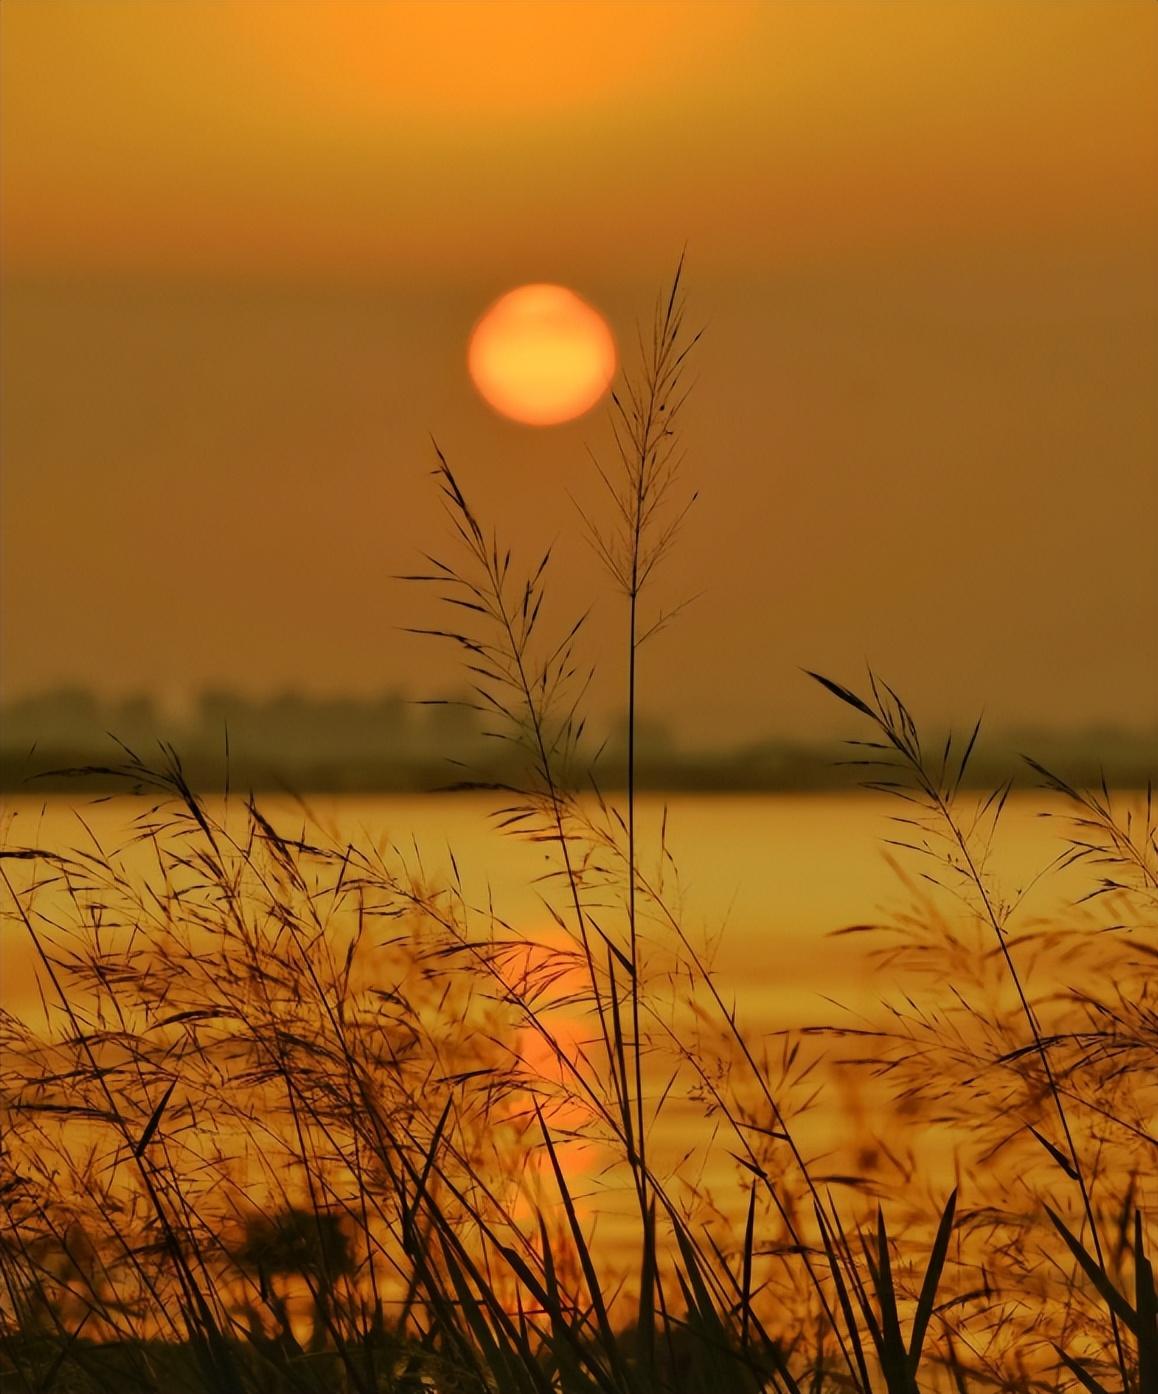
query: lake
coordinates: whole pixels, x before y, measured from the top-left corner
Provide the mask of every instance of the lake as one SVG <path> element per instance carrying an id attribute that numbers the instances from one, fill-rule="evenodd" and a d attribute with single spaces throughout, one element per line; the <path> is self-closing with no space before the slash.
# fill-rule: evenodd
<path id="1" fill-rule="evenodd" d="M 644 871 L 655 863 L 660 825 L 666 814 L 666 841 L 676 870 L 685 925 L 698 941 L 710 941 L 721 986 L 735 996 L 754 1027 L 791 1027 L 831 1018 L 830 999 L 845 997 L 857 1009 L 893 991 L 902 981 L 881 970 L 866 975 L 864 956 L 832 933 L 850 925 L 876 921 L 912 899 L 887 859 L 885 839 L 899 835 L 889 815 L 902 807 L 883 796 L 852 792 L 845 795 L 735 795 L 643 796 L 638 803 Z M 491 895 L 507 920 L 537 933 L 545 923 L 537 879 L 554 865 L 552 850 L 498 832 L 489 816 L 498 799 L 473 794 L 393 797 L 328 796 L 305 799 L 311 817 L 337 837 L 420 855 L 429 878 L 449 873 L 451 851 L 468 896 L 479 903 Z M 91 848 L 93 836 L 106 848 L 126 842 L 132 817 L 146 805 L 129 798 L 100 802 L 18 796 L 5 799 L 0 841 L 5 847 Z M 1013 889 L 1028 882 L 1060 849 L 1057 824 L 1039 816 L 1045 806 L 1040 796 L 1026 795 L 1009 800 L 993 861 L 999 877 Z M 24 930 L 8 919 L 3 926 L 4 1002 L 11 1010 L 27 1011 L 35 999 L 32 962 Z M 305 823 L 301 803 L 275 794 L 259 802 L 281 832 L 301 831 Z M 1054 877 L 1037 888 L 1022 912 L 1046 914 L 1068 899 L 1067 881 Z M 917 858 L 896 853 L 910 872 L 920 872 Z"/>
<path id="2" fill-rule="evenodd" d="M 913 833 L 889 818 L 906 807 L 879 795 L 646 796 L 639 801 L 640 865 L 646 875 L 663 860 L 666 896 L 691 944 L 712 964 L 716 989 L 762 1067 L 818 1184 L 837 1187 L 847 1214 L 863 1219 L 880 1194 L 893 1220 L 925 1234 L 951 1186 L 962 1178 L 978 1217 L 993 1213 L 1022 1187 L 1004 1222 L 1016 1226 L 1035 1192 L 1056 1193 L 1056 1167 L 1024 1126 L 1030 1116 L 1048 1131 L 1053 1121 L 1032 1098 L 1032 1059 L 1024 1073 L 999 1066 L 1003 1054 L 1024 1050 L 1027 1034 L 988 929 L 950 894 L 920 879 L 931 863 L 886 843 Z M 673 1005 L 670 1020 L 654 1017 L 660 1047 L 645 1065 L 649 1161 L 673 1198 L 728 1245 L 742 1231 L 752 1173 L 746 1161 L 775 1169 L 782 1195 L 811 1212 L 764 1095 L 728 1040 L 720 1004 L 681 986 L 669 928 L 646 916 L 641 927 L 641 958 Z M 282 837 L 355 844 L 404 861 L 429 885 L 457 877 L 466 904 L 493 909 L 516 934 L 551 943 L 560 937 L 543 902 L 556 849 L 503 834 L 490 816 L 499 797 L 471 796 L 263 798 L 262 811 Z M 1044 795 L 1012 797 L 986 867 L 1003 903 L 1023 896 L 1013 922 L 1026 936 L 1014 949 L 1035 997 L 1073 970 L 1080 984 L 1114 988 L 1114 948 L 1086 912 L 1073 907 L 1088 874 L 1071 871 L 1037 878 L 1061 849 L 1059 822 L 1043 817 Z M 148 803 L 132 798 L 89 802 L 19 797 L 4 805 L 2 844 L 8 849 L 126 849 L 124 865 L 144 872 L 152 854 L 131 825 Z M 582 1137 L 558 1143 L 581 1220 L 598 1241 L 598 1262 L 619 1277 L 638 1270 L 638 1221 L 633 1194 L 607 1146 L 573 1121 Z M 28 934 L 8 903 L 2 923 L 3 1004 L 37 1029 L 43 1018 Z M 210 1089 L 205 1113 L 180 1135 L 191 1156 L 235 1145 L 247 1087 L 232 1073 L 222 1077 L 219 1115 Z M 496 1120 L 517 1132 L 523 1185 L 552 1187 L 540 1144 L 528 1147 L 527 1093 L 500 1101 Z M 936 938 L 946 926 L 959 938 L 952 952 L 893 957 L 872 951 L 886 940 L 862 929 L 884 923 Z M 907 1102 L 893 1072 L 883 1077 L 862 1064 L 880 1043 L 855 1032 L 882 1024 L 903 1027 L 889 1044 L 904 1071 L 911 1031 Z M 556 1038 L 569 1048 L 595 1038 L 564 1006 L 553 1017 Z M 519 1028 L 501 1042 L 543 1073 L 533 1032 Z M 623 943 L 624 915 L 618 895 L 604 895 L 600 922 Z M 461 1022 L 442 1011 L 433 1033 L 453 1057 Z M 760 1222 L 775 1255 L 779 1222 L 763 1196 Z M 35 863 L 17 859 L 2 863 L 15 885 L 27 884 Z M 244 822 L 243 804 L 207 806 L 231 828 Z M 1045 925 L 1065 927 L 1060 951 L 1039 952 Z M 438 1114 L 451 1074 L 435 1080 L 427 1110 Z M 971 1152 L 957 1149 L 970 1130 L 969 1110 L 981 1120 Z M 53 919 L 52 887 L 37 895 L 38 912 Z M 161 1087 L 153 1085 L 139 1107 L 141 1128 Z M 206 1215 L 225 1201 L 211 1186 L 202 1197 Z M 713 1087 L 726 1096 L 736 1128 L 712 1099 Z M 564 1135 L 573 1125 L 565 1107 L 551 1116 Z M 984 1007 L 979 1017 L 962 1008 L 958 990 Z M 531 1220 L 523 1199 L 509 1212 L 519 1225 Z M 914 1082 L 932 1086 L 919 1105 L 911 1101 Z M 811 1034 L 806 1028 L 836 1025 L 845 1035 Z M 1140 1174 L 1128 1153 L 1117 1174 Z M 109 928 L 111 940 L 132 930 L 122 922 Z"/>

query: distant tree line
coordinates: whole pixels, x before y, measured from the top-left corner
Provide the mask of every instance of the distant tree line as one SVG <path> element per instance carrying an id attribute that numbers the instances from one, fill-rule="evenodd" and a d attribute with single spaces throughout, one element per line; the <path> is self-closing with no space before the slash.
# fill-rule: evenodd
<path id="1" fill-rule="evenodd" d="M 205 690 L 185 715 L 171 714 L 147 694 L 108 700 L 82 687 L 64 687 L 0 703 L 0 789 L 65 789 L 80 784 L 82 768 L 115 766 L 125 759 L 125 747 L 150 762 L 164 741 L 179 753 L 191 783 L 206 790 L 223 786 L 227 769 L 233 786 L 324 791 L 424 791 L 477 783 L 499 783 L 516 775 L 517 751 L 489 737 L 479 713 L 460 700 L 421 704 L 394 690 L 370 697 L 314 697 L 291 691 L 259 699 L 223 689 Z M 773 738 L 699 750 L 680 745 L 661 721 L 641 718 L 637 730 L 640 782 L 644 788 L 691 791 L 848 789 L 856 774 L 839 763 L 856 754 L 837 742 L 809 743 Z M 1158 731 L 1102 730 L 991 734 L 971 774 L 981 787 L 1014 770 L 1021 750 L 1044 751 L 1043 762 L 1082 782 L 1143 788 L 1158 762 Z M 621 718 L 591 739 L 588 752 L 601 788 L 616 789 L 622 773 L 625 725 Z M 87 774 L 88 787 L 106 786 L 111 777 Z M 575 779 L 586 779 L 587 759 L 576 762 Z"/>

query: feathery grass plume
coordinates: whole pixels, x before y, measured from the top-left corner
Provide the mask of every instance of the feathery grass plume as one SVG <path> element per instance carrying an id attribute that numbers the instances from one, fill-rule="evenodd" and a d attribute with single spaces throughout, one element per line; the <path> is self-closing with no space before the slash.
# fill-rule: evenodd
<path id="1" fill-rule="evenodd" d="M 1131 1354 L 1122 1331 L 1122 1303 L 1107 1299 L 1126 1247 L 1107 1240 L 1115 1204 L 1131 1213 L 1138 1178 L 1154 1168 L 1158 1142 L 1150 1133 L 1154 1098 L 1154 995 L 1147 982 L 1154 946 L 1128 936 L 1154 929 L 1154 832 L 1149 789 L 1142 812 L 1119 815 L 1111 791 L 1081 792 L 1028 759 L 1047 789 L 1067 799 L 1072 827 L 1067 846 L 1045 870 L 1057 872 L 1080 865 L 1099 867 L 1099 886 L 1079 898 L 1072 930 L 1032 925 L 1018 934 L 1015 921 L 1030 886 L 1010 898 L 999 893 L 987 863 L 1012 780 L 980 800 L 961 795 L 962 780 L 978 737 L 980 722 L 961 745 L 951 736 L 933 752 L 923 745 L 913 717 L 895 691 L 870 672 L 868 699 L 816 673 L 815 680 L 875 725 L 876 739 L 851 741 L 858 755 L 848 762 L 869 772 L 864 784 L 904 802 L 890 845 L 917 858 L 922 881 L 953 897 L 992 943 L 979 952 L 942 925 L 934 939 L 920 937 L 937 913 L 927 898 L 903 933 L 908 945 L 890 950 L 891 960 L 919 966 L 953 984 L 953 1001 L 930 1017 L 911 1002 L 877 1038 L 878 1062 L 909 1106 L 955 1125 L 986 1128 L 994 1138 L 983 1155 L 991 1164 L 999 1150 L 1022 1149 L 1027 1137 L 1049 1163 L 1044 1194 L 1054 1196 L 1058 1182 L 1074 1186 L 1085 1239 L 1069 1246 L 1102 1296 L 1103 1340 L 1089 1332 L 1086 1344 L 1103 1344 L 1102 1365 L 1108 1360 L 1125 1389 L 1143 1388 L 1144 1344 Z M 1072 1269 L 1061 1305 L 1075 1350 L 1081 1342 L 1079 1301 Z M 1022 1025 L 1021 1039 L 988 965 L 999 965 Z M 1010 1244 L 990 1254 L 1009 1275 L 1016 1273 L 1023 1257 Z M 1032 994 L 1028 975 L 1045 965 L 1055 977 L 1047 996 Z M 1039 1193 L 1028 1221 L 1039 1233 L 1042 1214 L 1070 1234 Z M 1090 918 L 1090 900 L 1101 896 L 1113 919 L 1105 926 Z M 977 1102 L 989 1097 L 994 1107 L 978 1111 Z"/>
<path id="2" fill-rule="evenodd" d="M 584 512 L 588 534 L 607 572 L 627 600 L 626 860 L 629 978 L 635 1119 L 639 1164 L 636 1174 L 644 1239 L 641 1324 L 646 1349 L 650 1352 L 654 1238 L 647 1188 L 646 1141 L 648 1126 L 645 1107 L 642 1058 L 639 929 L 637 906 L 636 791 L 637 663 L 640 646 L 672 620 L 676 610 L 659 610 L 646 621 L 641 621 L 641 602 L 646 587 L 671 548 L 696 495 L 676 497 L 685 456 L 680 432 L 682 413 L 691 389 L 686 381 L 687 359 L 703 332 L 686 335 L 681 256 L 666 299 L 656 303 L 649 340 L 639 330 L 639 379 L 628 376 L 613 397 L 612 427 L 619 466 L 612 472 L 594 461 L 611 507 L 611 521 L 605 525 Z"/>
<path id="3" fill-rule="evenodd" d="M 569 917 L 550 907 L 560 926 L 573 937 L 581 955 L 615 1095 L 614 1104 L 634 1153 L 622 1049 L 614 1034 L 616 985 L 613 970 L 618 948 L 587 911 L 584 894 L 592 869 L 577 828 L 576 804 L 568 772 L 583 737 L 582 699 L 590 678 L 576 651 L 585 616 L 572 621 L 559 636 L 548 632 L 543 612 L 550 550 L 526 573 L 514 568 L 512 554 L 480 521 L 438 447 L 436 475 L 459 547 L 459 557 L 449 561 L 427 554 L 431 570 L 404 579 L 438 587 L 438 599 L 463 617 L 456 629 L 430 627 L 414 631 L 454 645 L 463 656 L 473 695 L 469 703 L 492 723 L 487 734 L 513 744 L 523 757 L 520 782 L 502 788 L 510 800 L 495 812 L 500 829 L 557 848 Z"/>
<path id="4" fill-rule="evenodd" d="M 263 1366 L 316 1356 L 313 1365 L 342 1365 L 350 1388 L 370 1388 L 350 1352 L 400 1340 L 386 1314 L 412 1287 L 402 1235 L 413 1151 L 429 1145 L 431 1097 L 454 1100 L 454 1129 L 439 1168 L 446 1185 L 464 1191 L 485 1173 L 514 1175 L 515 1163 L 491 1164 L 498 1152 L 517 1144 L 517 1132 L 499 1123 L 508 1086 L 499 1052 L 504 1012 L 476 994 L 473 978 L 440 966 L 429 947 L 455 909 L 359 849 L 282 836 L 252 803 L 241 826 L 220 824 L 170 773 L 169 796 L 141 814 L 128 852 L 86 851 L 52 859 L 46 876 L 14 894 L 14 907 L 42 945 L 45 971 L 62 989 L 43 1034 L 10 1019 L 5 1060 L 6 1205 L 12 1283 L 69 1338 L 70 1362 L 87 1357 L 77 1331 L 113 1343 L 156 1338 L 201 1354 L 208 1389 L 224 1388 L 229 1361 L 247 1388 L 253 1373 L 246 1350 Z M 296 1215 L 302 1246 L 316 1230 L 318 1261 L 275 1262 L 241 1235 L 283 1232 Z M 504 1210 L 508 1202 L 479 1192 L 473 1210 Z M 92 1236 L 90 1261 L 74 1262 L 81 1234 Z M 195 1281 L 205 1304 L 191 1310 L 183 1295 Z M 151 874 L 128 866 L 151 851 L 157 860 Z M 457 1041 L 444 1036 L 444 1013 L 460 1022 Z M 324 1239 L 339 1231 L 350 1238 L 348 1253 Z M 312 1329 L 304 1355 L 299 1349 L 304 1324 Z M 399 930 L 379 943 L 377 930 Z"/>

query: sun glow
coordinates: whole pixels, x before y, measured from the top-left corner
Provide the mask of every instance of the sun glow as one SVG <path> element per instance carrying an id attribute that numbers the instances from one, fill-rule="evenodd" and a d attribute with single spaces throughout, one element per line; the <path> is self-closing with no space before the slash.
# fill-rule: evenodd
<path id="1" fill-rule="evenodd" d="M 469 374 L 483 398 L 501 414 L 528 425 L 547 426 L 570 420 L 590 410 L 605 394 L 615 373 L 617 359 L 614 338 L 600 313 L 564 286 L 533 283 L 508 292 L 489 308 L 472 332 L 468 354 Z"/>

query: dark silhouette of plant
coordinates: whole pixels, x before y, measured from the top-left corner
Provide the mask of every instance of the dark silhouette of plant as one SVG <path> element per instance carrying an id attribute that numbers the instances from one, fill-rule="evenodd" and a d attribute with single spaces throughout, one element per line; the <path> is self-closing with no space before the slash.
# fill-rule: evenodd
<path id="1" fill-rule="evenodd" d="M 262 1293 L 278 1313 L 284 1332 L 290 1329 L 285 1299 L 272 1288 L 271 1280 L 287 1277 L 303 1279 L 315 1308 L 309 1348 L 314 1351 L 324 1348 L 340 1294 L 339 1282 L 352 1276 L 355 1268 L 351 1240 L 337 1214 L 291 1208 L 269 1215 L 257 1214 L 246 1221 L 244 1237 L 233 1253 L 239 1265 L 257 1275 Z"/>

